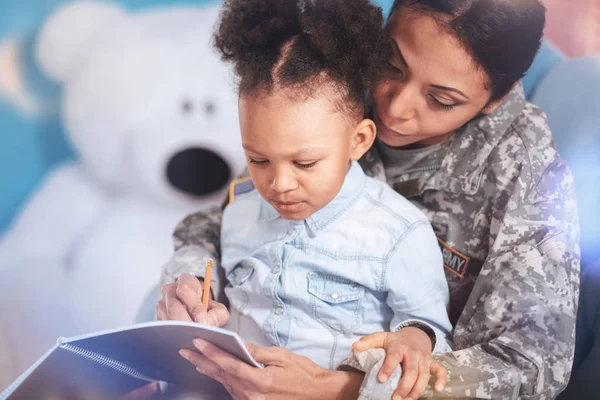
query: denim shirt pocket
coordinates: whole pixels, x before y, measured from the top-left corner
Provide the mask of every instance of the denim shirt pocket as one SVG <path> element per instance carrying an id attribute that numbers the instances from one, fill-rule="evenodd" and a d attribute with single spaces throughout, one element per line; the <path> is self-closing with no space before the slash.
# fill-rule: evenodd
<path id="1" fill-rule="evenodd" d="M 364 296 L 365 288 L 353 281 L 332 275 L 310 272 L 308 275 L 308 291 L 310 295 L 312 305 L 313 317 L 332 330 L 336 332 L 340 332 L 344 333 L 354 331 L 360 323 L 360 305 Z"/>
<path id="2" fill-rule="evenodd" d="M 248 290 L 244 287 L 254 273 L 254 266 L 252 262 L 248 260 L 244 260 L 239 263 L 227 274 L 228 286 L 227 294 L 230 304 L 235 307 L 241 312 L 248 305 L 249 299 Z"/>

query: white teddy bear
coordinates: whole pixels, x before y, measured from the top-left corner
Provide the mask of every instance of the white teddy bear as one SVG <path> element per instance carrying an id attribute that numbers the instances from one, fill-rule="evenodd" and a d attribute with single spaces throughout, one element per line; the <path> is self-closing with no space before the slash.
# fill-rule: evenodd
<path id="1" fill-rule="evenodd" d="M 177 222 L 190 213 L 220 204 L 225 197 L 228 182 L 242 171 L 245 163 L 240 143 L 236 95 L 227 69 L 211 48 L 211 33 L 218 16 L 218 6 L 183 6 L 153 9 L 142 13 L 129 13 L 115 5 L 93 2 L 76 2 L 62 7 L 43 26 L 36 47 L 36 57 L 44 71 L 64 84 L 62 111 L 64 127 L 79 159 L 54 170 L 25 207 L 10 230 L 0 241 L 1 297 L 13 306 L 10 311 L 3 308 L 0 324 L 0 347 L 12 348 L 3 338 L 22 339 L 30 334 L 40 348 L 48 348 L 58 335 L 71 335 L 133 323 L 145 297 L 159 283 L 161 267 L 172 253 L 171 234 Z"/>

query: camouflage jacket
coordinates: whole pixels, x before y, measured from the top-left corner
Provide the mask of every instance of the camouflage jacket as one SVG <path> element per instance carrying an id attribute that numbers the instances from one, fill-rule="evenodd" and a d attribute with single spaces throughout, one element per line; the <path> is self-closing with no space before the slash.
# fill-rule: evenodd
<path id="1" fill-rule="evenodd" d="M 388 183 L 418 206 L 430 219 L 442 248 L 450 291 L 450 317 L 455 327 L 453 335 L 455 352 L 436 356 L 449 370 L 449 385 L 444 393 L 433 393 L 429 388 L 423 397 L 509 399 L 552 399 L 565 387 L 570 375 L 574 349 L 574 330 L 579 287 L 579 231 L 573 177 L 555 150 L 544 113 L 538 107 L 526 102 L 520 84 L 511 93 L 504 104 L 492 114 L 475 119 L 456 132 L 441 163 L 388 178 Z M 191 215 L 177 226 L 174 235 L 176 252 L 164 270 L 164 284 L 185 272 L 203 276 L 203 261 L 209 256 L 218 259 L 221 210 Z M 381 352 L 372 351 L 368 354 L 352 354 L 345 364 L 367 372 L 360 396 L 365 399 L 391 398 L 398 376 L 385 386 L 377 382 L 374 368 L 383 356 Z M 375 146 L 360 160 L 366 174 L 385 180 L 384 165 Z M 221 286 L 217 275 L 212 289 L 218 294 Z"/>

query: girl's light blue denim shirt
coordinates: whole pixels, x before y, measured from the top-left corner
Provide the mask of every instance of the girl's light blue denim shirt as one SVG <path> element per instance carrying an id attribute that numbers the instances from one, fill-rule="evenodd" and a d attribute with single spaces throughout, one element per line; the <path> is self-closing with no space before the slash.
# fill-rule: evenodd
<path id="1" fill-rule="evenodd" d="M 225 292 L 230 304 L 231 317 L 226 327 L 237 332 L 248 341 L 265 346 L 282 346 L 311 359 L 322 367 L 334 369 L 350 354 L 352 343 L 365 335 L 379 331 L 394 331 L 404 323 L 417 320 L 428 324 L 436 334 L 435 352 L 451 351 L 447 339 L 452 328 L 447 313 L 449 295 L 440 248 L 431 226 L 425 215 L 415 206 L 383 182 L 367 177 L 357 162 L 353 162 L 340 191 L 330 203 L 304 221 L 285 220 L 254 190 L 240 196 L 226 208 L 223 218 L 221 236 L 222 264 L 226 278 Z"/>

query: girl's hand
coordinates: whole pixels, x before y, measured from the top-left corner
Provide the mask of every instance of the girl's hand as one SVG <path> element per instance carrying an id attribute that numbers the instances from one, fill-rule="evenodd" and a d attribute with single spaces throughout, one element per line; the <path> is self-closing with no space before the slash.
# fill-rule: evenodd
<path id="1" fill-rule="evenodd" d="M 352 345 L 355 351 L 362 351 L 372 348 L 383 348 L 386 352 L 386 357 L 378 375 L 379 382 L 386 382 L 398 365 L 402 365 L 403 372 L 398 386 L 392 399 L 416 400 L 423 394 L 432 375 L 436 376 L 434 390 L 440 392 L 444 389 L 447 382 L 447 371 L 443 366 L 433 361 L 431 354 L 432 350 L 430 338 L 421 329 L 413 327 L 407 327 L 395 332 L 380 332 L 363 337 Z"/>

